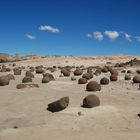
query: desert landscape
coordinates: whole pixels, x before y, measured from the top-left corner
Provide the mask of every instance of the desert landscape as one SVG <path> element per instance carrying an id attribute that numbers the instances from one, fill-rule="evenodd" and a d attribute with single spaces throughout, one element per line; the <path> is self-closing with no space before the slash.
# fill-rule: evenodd
<path id="1" fill-rule="evenodd" d="M 0 140 L 140 140 L 140 18 L 138 13 L 140 13 L 140 0 L 0 0 Z"/>
<path id="2" fill-rule="evenodd" d="M 23 58 L 18 57 L 18 61 L 15 56 L 14 58 L 6 55 L 0 57 L 1 60 L 0 69 L 0 140 L 44 140 L 48 139 L 53 140 L 74 140 L 78 139 L 83 140 L 100 140 L 105 139 L 112 140 L 120 140 L 125 139 L 130 140 L 134 139 L 139 140 L 140 136 L 140 79 L 140 56 L 117 55 L 107 56 L 61 56 L 55 56 L 43 57 L 35 56 Z"/>

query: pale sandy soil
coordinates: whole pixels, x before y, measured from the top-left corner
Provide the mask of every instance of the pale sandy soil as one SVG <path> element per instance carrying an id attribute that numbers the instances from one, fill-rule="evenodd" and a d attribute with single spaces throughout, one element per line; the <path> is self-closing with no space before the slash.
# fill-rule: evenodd
<path id="1" fill-rule="evenodd" d="M 140 119 L 137 115 L 140 111 L 140 90 L 138 90 L 138 85 L 132 85 L 132 81 L 124 81 L 124 74 L 119 72 L 119 80 L 116 82 L 110 82 L 110 85 L 102 86 L 102 90 L 99 92 L 89 92 L 85 91 L 87 85 L 78 85 L 76 81 L 71 81 L 69 77 L 65 78 L 65 77 L 59 78 L 60 71 L 59 70 L 53 73 L 56 80 L 46 84 L 41 84 L 42 75 L 36 75 L 32 82 L 39 84 L 40 88 L 24 89 L 16 89 L 16 85 L 21 82 L 24 75 L 24 71 L 22 72 L 22 76 L 15 76 L 16 80 L 10 82 L 9 86 L 0 87 L 0 140 L 48 140 L 46 139 L 55 140 L 78 140 L 76 139 L 85 140 L 129 140 L 140 140 Z M 43 64 L 45 66 L 62 65 L 60 66 L 70 65 L 74 65 L 78 66 L 83 65 L 87 66 L 104 65 L 108 62 L 116 63 L 120 61 L 123 62 L 130 60 L 132 58 L 125 57 L 117 58 L 119 59 L 114 58 L 111 60 L 107 58 L 101 58 L 89 59 L 73 57 L 62 57 L 58 58 L 49 58 L 34 60 L 30 60 L 22 62 L 17 62 L 18 65 L 30 66 L 34 66 Z M 65 96 L 69 96 L 70 100 L 69 106 L 64 110 L 56 113 L 52 113 L 46 110 L 47 104 L 60 98 Z M 90 94 L 96 94 L 100 98 L 101 104 L 99 107 L 88 109 L 80 107 L 81 104 L 84 97 Z M 109 77 L 110 73 L 106 73 L 99 76 L 94 76 L 94 80 L 99 81 L 103 76 Z M 125 68 L 130 69 L 134 72 L 130 75 L 132 76 L 136 75 L 135 71 L 139 68 Z M 78 116 L 78 112 L 82 112 L 82 116 Z M 14 126 L 18 126 L 18 129 L 13 128 Z M 1 76 L 6 73 L 0 73 Z M 71 72 L 71 76 L 73 75 Z"/>

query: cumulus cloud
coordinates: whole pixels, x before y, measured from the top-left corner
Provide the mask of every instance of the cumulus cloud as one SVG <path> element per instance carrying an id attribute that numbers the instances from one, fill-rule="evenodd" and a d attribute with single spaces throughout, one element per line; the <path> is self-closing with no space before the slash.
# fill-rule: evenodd
<path id="1" fill-rule="evenodd" d="M 57 28 L 51 27 L 53 26 L 45 25 L 43 26 L 42 24 L 39 28 L 39 30 L 44 31 L 46 30 L 53 33 L 57 33 L 61 31 Z"/>
<path id="2" fill-rule="evenodd" d="M 132 36 L 129 34 L 124 32 L 120 32 L 120 34 L 123 34 L 126 40 L 130 42 L 132 42 Z"/>
<path id="3" fill-rule="evenodd" d="M 125 32 L 125 37 L 127 41 L 132 42 L 131 36 L 132 38 L 132 36 L 126 33 Z"/>
<path id="4" fill-rule="evenodd" d="M 104 39 L 104 35 L 106 35 L 110 40 L 114 40 L 118 38 L 119 36 L 124 38 L 125 39 L 129 42 L 132 42 L 134 38 L 135 39 L 139 42 L 140 42 L 140 36 L 133 36 L 130 34 L 126 32 L 120 31 L 121 32 L 117 31 L 111 31 L 107 30 L 103 32 L 97 31 L 98 32 L 94 32 L 87 34 L 87 37 L 97 39 L 97 40 L 102 41 Z"/>
<path id="5" fill-rule="evenodd" d="M 29 34 L 26 34 L 26 37 L 31 40 L 35 40 L 36 38 L 37 37 Z"/>
<path id="6" fill-rule="evenodd" d="M 94 38 L 100 41 L 104 40 L 103 39 L 103 34 L 100 32 L 93 32 L 93 34 Z"/>
<path id="7" fill-rule="evenodd" d="M 135 37 L 137 40 L 138 41 L 140 42 L 140 36 L 137 36 Z"/>
<path id="8" fill-rule="evenodd" d="M 119 37 L 119 32 L 115 31 L 105 31 L 104 34 L 110 38 L 112 40 L 114 40 Z"/>

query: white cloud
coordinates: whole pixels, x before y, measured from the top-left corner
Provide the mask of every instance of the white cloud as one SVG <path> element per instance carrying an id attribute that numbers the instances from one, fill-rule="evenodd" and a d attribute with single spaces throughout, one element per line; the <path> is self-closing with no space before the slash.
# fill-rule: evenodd
<path id="1" fill-rule="evenodd" d="M 140 36 L 137 36 L 135 37 L 137 40 L 138 41 L 140 42 Z"/>
<path id="2" fill-rule="evenodd" d="M 93 32 L 93 34 L 94 38 L 100 41 L 104 40 L 103 39 L 103 34 L 100 32 Z"/>
<path id="3" fill-rule="evenodd" d="M 132 36 L 130 34 L 123 32 L 119 32 L 122 34 L 124 34 L 126 40 L 130 42 L 132 42 Z"/>
<path id="4" fill-rule="evenodd" d="M 31 40 L 35 40 L 37 38 L 35 36 L 28 34 L 26 34 L 26 37 Z"/>
<path id="5" fill-rule="evenodd" d="M 87 37 L 92 38 L 93 37 L 92 34 L 87 34 Z"/>
<path id="6" fill-rule="evenodd" d="M 53 26 L 45 25 L 43 26 L 42 24 L 39 28 L 39 30 L 45 31 L 46 30 L 50 32 L 57 33 L 61 31 L 57 28 L 51 27 Z"/>
<path id="7" fill-rule="evenodd" d="M 104 34 L 108 36 L 111 40 L 114 40 L 119 37 L 119 32 L 115 31 L 105 31 Z"/>
<path id="8" fill-rule="evenodd" d="M 125 34 L 126 41 L 127 40 L 130 42 L 132 42 L 131 35 L 130 35 L 126 33 Z"/>
<path id="9" fill-rule="evenodd" d="M 102 41 L 104 39 L 104 35 L 106 35 L 110 40 L 114 40 L 118 38 L 119 36 L 124 38 L 125 39 L 129 42 L 132 42 L 134 38 L 135 39 L 139 42 L 140 42 L 140 36 L 132 36 L 131 34 L 124 32 L 120 31 L 122 32 L 116 31 L 111 31 L 107 30 L 103 32 L 95 32 L 87 34 L 87 37 L 96 39 L 100 41 Z"/>

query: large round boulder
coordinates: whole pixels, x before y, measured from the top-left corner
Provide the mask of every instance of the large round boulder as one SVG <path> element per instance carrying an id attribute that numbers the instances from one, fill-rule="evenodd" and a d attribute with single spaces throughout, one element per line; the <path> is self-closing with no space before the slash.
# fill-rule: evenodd
<path id="1" fill-rule="evenodd" d="M 42 78 L 42 83 L 49 83 L 51 81 L 49 77 L 47 76 Z"/>
<path id="2" fill-rule="evenodd" d="M 101 85 L 108 85 L 109 83 L 109 79 L 105 77 L 101 79 L 100 82 Z"/>
<path id="3" fill-rule="evenodd" d="M 78 84 L 86 84 L 88 82 L 86 78 L 81 78 L 78 80 Z"/>
<path id="4" fill-rule="evenodd" d="M 36 69 L 36 74 L 43 74 L 45 72 L 44 69 L 39 67 L 39 68 Z"/>
<path id="5" fill-rule="evenodd" d="M 100 101 L 98 97 L 95 95 L 89 95 L 83 99 L 83 107 L 88 108 L 90 108 L 95 107 L 100 105 Z"/>
<path id="6" fill-rule="evenodd" d="M 30 67 L 30 70 L 28 71 L 33 72 L 35 71 L 35 68 L 34 67 Z"/>
<path id="7" fill-rule="evenodd" d="M 140 83 L 140 76 L 134 76 L 133 78 L 133 82 L 136 83 Z"/>
<path id="8" fill-rule="evenodd" d="M 9 75 L 5 75 L 7 76 L 9 80 L 15 80 L 15 78 L 13 74 L 7 74 Z"/>
<path id="9" fill-rule="evenodd" d="M 113 69 L 110 71 L 111 75 L 115 75 L 118 76 L 118 71 L 114 69 Z"/>
<path id="10" fill-rule="evenodd" d="M 118 80 L 118 76 L 116 75 L 111 75 L 110 77 L 110 81 L 117 81 Z"/>
<path id="11" fill-rule="evenodd" d="M 93 77 L 93 71 L 88 71 L 87 73 L 91 74 L 90 75 L 90 79 L 94 78 Z"/>
<path id="12" fill-rule="evenodd" d="M 25 76 L 28 77 L 34 78 L 34 74 L 30 71 L 26 71 Z"/>
<path id="13" fill-rule="evenodd" d="M 91 78 L 91 74 L 89 73 L 84 73 L 82 76 L 82 78 L 84 78 L 88 80 L 92 79 Z"/>
<path id="14" fill-rule="evenodd" d="M 22 73 L 21 69 L 14 69 L 14 75 L 21 75 L 21 71 Z"/>
<path id="15" fill-rule="evenodd" d="M 107 73 L 108 72 L 108 68 L 107 67 L 103 67 L 101 71 L 104 73 Z"/>
<path id="16" fill-rule="evenodd" d="M 7 76 L 1 76 L 0 79 L 0 86 L 10 85 L 9 84 L 10 80 L 9 79 Z"/>
<path id="17" fill-rule="evenodd" d="M 75 76 L 79 76 L 82 75 L 83 71 L 84 70 L 78 69 L 77 69 L 73 72 Z"/>
<path id="18" fill-rule="evenodd" d="M 6 72 L 6 66 L 4 64 L 1 69 L 1 72 Z"/>
<path id="19" fill-rule="evenodd" d="M 32 82 L 32 78 L 30 77 L 24 77 L 22 81 L 22 83 L 27 83 Z"/>
<path id="20" fill-rule="evenodd" d="M 140 74 L 140 70 L 135 71 L 138 73 L 136 74 Z"/>
<path id="21" fill-rule="evenodd" d="M 44 73 L 43 76 L 43 77 L 47 77 L 51 80 L 49 81 L 55 80 L 54 76 L 52 74 L 48 73 Z"/>
<path id="22" fill-rule="evenodd" d="M 101 85 L 99 84 L 95 81 L 91 81 L 87 84 L 86 89 L 88 91 L 100 91 L 101 89 Z"/>
<path id="23" fill-rule="evenodd" d="M 61 72 L 65 77 L 69 77 L 70 76 L 70 72 L 68 70 L 64 69 L 62 69 Z"/>

